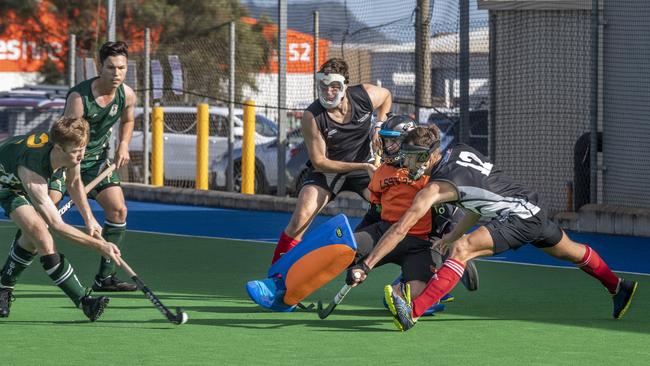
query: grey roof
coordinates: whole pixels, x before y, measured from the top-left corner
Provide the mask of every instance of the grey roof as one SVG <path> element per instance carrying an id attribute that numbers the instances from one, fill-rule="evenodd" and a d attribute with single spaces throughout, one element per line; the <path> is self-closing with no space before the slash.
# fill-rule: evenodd
<path id="1" fill-rule="evenodd" d="M 478 8 L 488 10 L 562 10 L 585 9 L 591 9 L 592 0 L 477 0 Z"/>

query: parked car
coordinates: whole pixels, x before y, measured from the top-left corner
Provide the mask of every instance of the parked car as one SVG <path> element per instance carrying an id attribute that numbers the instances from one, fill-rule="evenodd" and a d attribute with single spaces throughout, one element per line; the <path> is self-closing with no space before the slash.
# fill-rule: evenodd
<path id="1" fill-rule="evenodd" d="M 31 133 L 39 131 L 48 131 L 51 125 L 63 112 L 65 105 L 65 94 L 67 87 L 43 85 L 41 86 L 28 86 L 11 90 L 10 91 L 0 92 L 0 141 L 12 136 Z"/>
<path id="2" fill-rule="evenodd" d="M 289 153 L 290 157 L 287 163 L 287 179 L 289 183 L 288 191 L 292 193 L 292 195 L 297 196 L 304 180 L 309 172 L 309 168 L 307 165 L 309 158 L 307 149 L 304 142 L 304 141 L 293 146 Z"/>
<path id="3" fill-rule="evenodd" d="M 196 107 L 182 107 L 164 106 L 164 132 L 163 136 L 164 174 L 165 180 L 182 181 L 194 181 L 196 170 Z M 213 167 L 215 161 L 221 159 L 228 151 L 228 107 L 209 107 L 209 167 Z M 263 116 L 258 114 L 256 118 L 255 144 L 260 145 L 269 143 L 276 139 L 278 133 L 276 123 Z M 129 147 L 132 158 L 135 162 L 143 160 L 143 133 L 141 129 L 143 113 L 143 108 L 137 108 L 135 114 L 137 130 L 133 134 Z M 235 109 L 234 127 L 235 147 L 240 147 L 243 135 L 243 110 Z M 133 164 L 130 173 L 130 178 L 136 181 L 143 181 L 138 164 Z M 209 170 L 212 175 L 215 170 Z"/>
<path id="4" fill-rule="evenodd" d="M 278 141 L 277 138 L 272 141 L 262 144 L 255 145 L 255 173 L 254 192 L 257 194 L 270 194 L 277 191 L 278 173 Z M 215 161 L 213 166 L 211 166 L 210 171 L 214 172 L 212 185 L 220 189 L 226 187 L 226 177 L 228 166 L 227 152 L 222 158 Z M 241 167 L 242 148 L 240 146 L 233 150 L 233 183 L 235 191 L 240 191 L 242 178 Z M 302 137 L 299 130 L 295 130 L 287 133 L 287 144 L 285 162 L 289 162 L 295 150 L 295 146 L 302 144 Z M 291 178 L 287 173 L 289 169 L 285 169 L 285 173 L 286 189 L 288 193 L 293 193 L 293 188 Z"/>

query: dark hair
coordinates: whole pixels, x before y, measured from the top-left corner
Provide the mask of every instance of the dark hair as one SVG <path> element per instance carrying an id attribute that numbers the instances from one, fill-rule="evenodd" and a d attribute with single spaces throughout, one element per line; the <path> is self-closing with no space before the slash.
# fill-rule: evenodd
<path id="1" fill-rule="evenodd" d="M 70 145 L 78 147 L 88 144 L 90 127 L 87 121 L 83 118 L 75 118 L 62 116 L 54 122 L 54 123 L 51 127 L 49 135 L 52 143 L 57 144 L 63 147 Z"/>
<path id="2" fill-rule="evenodd" d="M 106 59 L 111 56 L 117 56 L 122 55 L 128 58 L 128 46 L 125 42 L 121 41 L 115 42 L 107 42 L 102 45 L 99 52 L 100 64 L 103 64 Z"/>
<path id="3" fill-rule="evenodd" d="M 405 144 L 423 147 L 432 147 L 435 143 L 439 143 L 440 139 L 440 131 L 438 127 L 434 124 L 423 126 L 419 126 L 409 132 L 403 142 Z"/>
<path id="4" fill-rule="evenodd" d="M 324 63 L 320 68 L 319 72 L 327 74 L 333 73 L 343 75 L 345 79 L 345 84 L 349 83 L 349 77 L 348 66 L 346 62 L 341 58 L 331 58 Z"/>

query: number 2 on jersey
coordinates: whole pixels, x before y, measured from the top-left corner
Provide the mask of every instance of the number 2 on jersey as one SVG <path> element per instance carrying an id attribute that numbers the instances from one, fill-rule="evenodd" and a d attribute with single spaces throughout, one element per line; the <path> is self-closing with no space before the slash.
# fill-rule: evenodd
<path id="1" fill-rule="evenodd" d="M 461 151 L 458 158 L 462 161 L 457 161 L 457 164 L 463 166 L 472 168 L 477 170 L 481 173 L 487 176 L 490 174 L 493 164 L 488 162 L 484 162 L 475 154 L 471 152 L 467 151 Z"/>

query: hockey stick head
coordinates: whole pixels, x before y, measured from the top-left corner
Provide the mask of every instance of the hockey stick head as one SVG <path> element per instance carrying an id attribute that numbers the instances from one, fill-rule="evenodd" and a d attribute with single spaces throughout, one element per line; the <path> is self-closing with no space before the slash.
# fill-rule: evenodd
<path id="1" fill-rule="evenodd" d="M 179 307 L 176 308 L 176 312 L 175 314 L 165 306 L 162 303 L 158 298 L 148 287 L 144 286 L 142 290 L 159 311 L 165 315 L 168 320 L 174 324 L 178 325 L 185 324 L 188 319 L 188 315 Z M 139 279 L 135 282 L 138 283 Z"/>
<path id="2" fill-rule="evenodd" d="M 323 308 L 322 300 L 321 302 L 319 299 L 317 309 L 318 307 L 318 315 L 320 319 L 324 319 L 328 317 L 333 311 L 335 308 L 337 304 L 335 302 L 331 302 L 327 307 Z"/>
<path id="3" fill-rule="evenodd" d="M 313 303 L 311 303 L 307 305 L 301 304 L 303 303 L 298 303 L 297 306 L 299 308 L 302 310 L 309 311 L 315 307 L 315 304 Z"/>
<path id="4" fill-rule="evenodd" d="M 167 313 L 167 316 L 169 320 L 173 323 L 177 325 L 181 325 L 186 323 L 189 319 L 187 313 L 186 313 L 179 307 L 176 308 L 176 313 L 175 315 L 171 313 L 171 311 Z"/>

